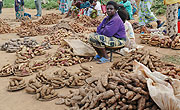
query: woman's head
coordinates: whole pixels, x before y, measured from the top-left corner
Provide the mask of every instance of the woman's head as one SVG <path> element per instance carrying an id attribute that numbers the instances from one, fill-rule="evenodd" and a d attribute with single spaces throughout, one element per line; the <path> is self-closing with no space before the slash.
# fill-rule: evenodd
<path id="1" fill-rule="evenodd" d="M 118 8 L 118 7 L 117 3 L 113 1 L 109 1 L 106 6 L 108 16 L 112 17 L 116 12 Z"/>
<path id="2" fill-rule="evenodd" d="M 127 11 L 124 9 L 120 9 L 122 8 L 118 9 L 118 14 L 124 23 L 125 23 L 126 20 L 128 20 L 129 15 Z"/>

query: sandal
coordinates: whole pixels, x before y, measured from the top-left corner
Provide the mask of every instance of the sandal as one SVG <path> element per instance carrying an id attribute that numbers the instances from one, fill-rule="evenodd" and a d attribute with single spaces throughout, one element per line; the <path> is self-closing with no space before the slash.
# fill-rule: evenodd
<path id="1" fill-rule="evenodd" d="M 165 22 L 164 20 L 162 23 L 157 26 L 157 28 L 159 28 L 163 26 Z"/>
<path id="2" fill-rule="evenodd" d="M 101 57 L 98 55 L 97 55 L 93 58 L 96 60 L 100 59 Z"/>
<path id="3" fill-rule="evenodd" d="M 102 58 L 101 57 L 97 63 L 98 64 L 102 64 L 108 62 L 110 62 L 110 60 L 103 57 Z"/>

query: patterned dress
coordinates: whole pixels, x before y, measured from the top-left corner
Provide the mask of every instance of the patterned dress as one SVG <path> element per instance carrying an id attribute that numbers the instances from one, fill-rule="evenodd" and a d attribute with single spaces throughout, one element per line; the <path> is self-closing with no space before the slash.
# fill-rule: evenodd
<path id="1" fill-rule="evenodd" d="M 125 4 L 122 0 L 120 3 L 121 4 L 123 4 L 127 11 L 129 15 L 129 18 L 132 19 L 133 19 L 133 16 L 131 15 L 133 15 L 131 2 L 130 1 L 126 1 Z"/>
<path id="2" fill-rule="evenodd" d="M 22 0 L 15 0 L 15 7 L 16 15 L 16 19 L 22 19 L 20 18 L 24 17 L 24 1 Z M 18 5 L 17 6 L 17 4 L 18 4 Z"/>
<path id="3" fill-rule="evenodd" d="M 143 0 L 145 1 L 140 1 L 139 6 L 139 24 L 141 25 L 145 25 L 151 22 L 156 21 L 157 21 L 157 19 L 153 13 L 152 11 L 151 13 L 151 9 L 150 9 L 152 5 L 153 1 L 154 0 Z"/>
<path id="4" fill-rule="evenodd" d="M 177 17 L 178 13 L 178 3 L 174 3 L 176 4 L 171 4 L 167 5 L 166 17 L 167 21 L 167 35 L 171 37 L 179 35 L 178 34 L 178 28 L 177 24 L 178 20 L 178 15 Z"/>
<path id="5" fill-rule="evenodd" d="M 67 0 L 60 0 L 59 10 L 63 13 L 61 14 L 63 14 L 68 11 L 68 5 Z"/>

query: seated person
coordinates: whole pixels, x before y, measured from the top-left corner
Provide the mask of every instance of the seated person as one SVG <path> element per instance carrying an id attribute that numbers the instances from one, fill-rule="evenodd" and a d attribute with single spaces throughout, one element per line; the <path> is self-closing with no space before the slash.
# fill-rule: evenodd
<path id="1" fill-rule="evenodd" d="M 81 4 L 80 5 L 80 11 L 78 15 L 79 16 L 84 15 L 84 10 L 85 12 L 87 8 L 88 9 L 90 6 L 90 2 L 87 0 L 82 0 Z"/>
<path id="2" fill-rule="evenodd" d="M 69 10 L 68 11 L 67 16 L 66 14 L 65 18 L 69 16 L 71 12 L 72 17 L 73 19 L 76 13 L 76 16 L 79 12 L 80 6 L 81 3 L 79 1 L 75 0 L 73 0 L 72 3 L 72 4 Z"/>
<path id="3" fill-rule="evenodd" d="M 100 1 L 96 0 L 93 0 L 97 3 L 96 4 L 94 8 L 96 11 L 97 9 L 97 15 L 100 16 L 101 14 L 101 5 Z"/>
<path id="4" fill-rule="evenodd" d="M 101 3 L 99 1 L 95 0 L 91 3 L 91 5 L 87 10 L 84 15 L 91 16 L 93 18 L 97 17 L 97 16 L 101 15 Z"/>
<path id="5" fill-rule="evenodd" d="M 120 7 L 121 6 L 125 7 L 126 10 L 129 14 L 129 18 L 130 20 L 134 19 L 133 16 L 132 8 L 131 3 L 131 2 L 126 0 L 122 0 L 120 3 Z"/>
<path id="6" fill-rule="evenodd" d="M 96 61 L 97 59 L 99 64 L 102 63 L 108 62 L 110 61 L 105 48 L 108 47 L 123 47 L 125 45 L 126 39 L 126 34 L 124 24 L 120 17 L 119 16 L 117 12 L 118 8 L 118 7 L 117 3 L 113 1 L 109 1 L 106 6 L 107 6 L 107 15 L 108 15 L 101 23 L 97 28 L 97 33 L 90 35 L 89 41 L 93 47 L 96 51 L 98 55 L 97 54 L 94 58 Z"/>
<path id="7" fill-rule="evenodd" d="M 132 49 L 136 47 L 136 46 L 135 38 L 133 28 L 130 22 L 128 20 L 127 22 L 128 16 L 128 12 L 127 11 L 122 9 L 121 7 L 118 11 L 118 13 L 123 22 L 124 22 L 126 34 L 126 47 L 129 47 L 127 48 Z"/>

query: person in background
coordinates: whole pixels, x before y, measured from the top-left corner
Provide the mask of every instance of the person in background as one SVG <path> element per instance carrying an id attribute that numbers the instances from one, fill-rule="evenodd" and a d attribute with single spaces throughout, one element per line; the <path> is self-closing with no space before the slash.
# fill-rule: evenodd
<path id="1" fill-rule="evenodd" d="M 37 14 L 35 16 L 39 17 L 43 14 L 42 13 L 41 0 L 35 0 L 35 5 L 37 10 Z"/>
<path id="2" fill-rule="evenodd" d="M 100 1 L 96 0 L 94 0 L 96 3 L 95 8 L 93 9 L 97 10 L 97 15 L 100 16 L 101 14 L 101 5 Z"/>
<path id="3" fill-rule="evenodd" d="M 80 10 L 78 16 L 80 16 L 84 15 L 84 11 L 86 11 L 90 6 L 91 5 L 89 1 L 87 0 L 82 0 L 80 6 Z"/>
<path id="4" fill-rule="evenodd" d="M 117 12 L 118 8 L 118 7 L 117 3 L 113 1 L 109 1 L 106 6 L 107 10 L 107 15 L 109 15 L 105 18 L 104 19 L 97 28 L 97 33 L 91 34 L 89 40 L 90 43 L 93 47 L 96 50 L 97 54 L 94 58 L 95 60 L 99 60 L 98 61 L 97 63 L 102 64 L 100 63 L 105 63 L 110 61 L 105 48 L 108 47 L 123 47 L 125 45 L 126 39 L 126 34 L 124 24 L 120 17 L 119 16 Z"/>
<path id="5" fill-rule="evenodd" d="M 59 5 L 59 9 L 61 12 L 61 14 L 63 14 L 68 11 L 68 4 L 67 0 L 58 0 Z"/>
<path id="6" fill-rule="evenodd" d="M 20 19 L 24 17 L 24 0 L 15 0 L 15 9 L 16 15 L 16 19 Z"/>
<path id="7" fill-rule="evenodd" d="M 88 8 L 87 9 L 84 14 L 84 15 L 91 16 L 91 18 L 94 18 L 101 15 L 101 6 L 100 2 L 96 0 L 92 1 L 90 0 L 91 6 Z"/>
<path id="8" fill-rule="evenodd" d="M 124 23 L 125 27 L 126 35 L 126 47 L 128 47 L 130 49 L 136 48 L 136 44 L 135 40 L 134 31 L 132 26 L 130 22 L 128 21 L 126 20 L 128 20 L 128 16 L 129 16 L 127 11 L 121 8 L 118 9 L 118 14 Z"/>
<path id="9" fill-rule="evenodd" d="M 130 0 L 132 7 L 132 9 L 133 15 L 137 13 L 138 8 L 137 7 L 136 1 L 134 0 Z"/>
<path id="10" fill-rule="evenodd" d="M 177 17 L 178 13 L 178 6 L 179 4 L 177 3 L 180 3 L 180 0 L 164 0 L 164 4 L 167 5 L 166 14 L 167 28 L 166 26 L 167 35 L 170 36 L 171 39 L 173 40 L 178 34 L 178 24 L 177 26 L 178 20 L 178 15 Z"/>
<path id="11" fill-rule="evenodd" d="M 96 14 L 95 16 L 96 18 L 97 14 L 97 12 L 94 8 L 96 4 L 94 0 L 89 0 L 90 4 L 90 7 L 87 7 L 84 11 L 84 15 L 88 16 L 95 15 L 92 13 L 95 13 Z"/>
<path id="12" fill-rule="evenodd" d="M 2 12 L 3 2 L 4 1 L 0 0 L 0 15 Z"/>
<path id="13" fill-rule="evenodd" d="M 72 2 L 71 6 L 68 11 L 66 16 L 64 17 L 66 18 L 70 16 L 70 12 L 72 16 L 73 19 L 75 16 L 76 15 L 79 13 L 80 5 L 81 3 L 80 2 L 76 0 L 72 0 Z"/>
<path id="14" fill-rule="evenodd" d="M 147 30 L 145 26 L 147 24 L 151 22 L 156 21 L 157 23 L 157 28 L 159 28 L 166 22 L 161 23 L 161 21 L 157 19 L 153 13 L 152 11 L 151 13 L 151 9 L 150 9 L 152 5 L 153 1 L 154 0 L 141 0 L 139 4 L 139 14 L 138 12 L 139 16 L 139 23 L 141 26 L 141 30 Z"/>
<path id="15" fill-rule="evenodd" d="M 126 7 L 125 8 L 129 14 L 129 18 L 130 20 L 134 19 L 133 16 L 132 7 L 131 2 L 126 0 L 122 0 L 120 3 L 120 6 Z"/>

